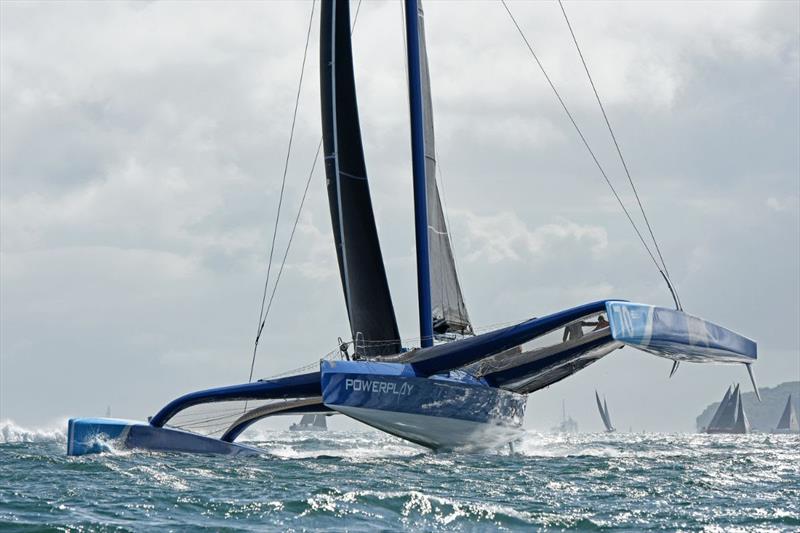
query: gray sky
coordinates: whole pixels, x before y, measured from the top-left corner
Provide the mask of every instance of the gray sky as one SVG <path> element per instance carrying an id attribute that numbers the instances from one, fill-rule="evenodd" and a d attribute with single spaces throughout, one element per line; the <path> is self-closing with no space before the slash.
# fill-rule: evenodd
<path id="1" fill-rule="evenodd" d="M 196 389 L 246 381 L 310 3 L 251 2 L 12 3 L 0 2 L 0 192 L 0 417 L 28 426 L 58 423 L 67 416 L 99 415 L 111 404 L 115 416 L 142 419 L 177 395 Z M 800 13 L 797 2 L 744 3 L 565 3 L 687 310 L 758 340 L 756 373 L 762 387 L 800 377 L 800 111 L 798 103 Z M 463 291 L 474 323 L 485 326 L 541 315 L 607 296 L 670 306 L 666 290 L 499 3 L 430 1 L 425 4 L 439 156 Z M 370 182 L 388 274 L 403 337 L 417 337 L 409 138 L 400 3 L 367 1 L 362 5 L 354 40 L 358 93 Z M 606 394 L 619 429 L 692 430 L 695 416 L 733 381 L 748 381 L 743 366 L 685 365 L 668 381 L 670 362 L 625 348 L 559 384 L 530 396 L 526 426 L 547 429 L 559 419 L 562 398 L 584 431 L 601 428 L 592 399 L 595 387 Z M 346 315 L 336 265 L 322 171 L 318 168 L 259 354 L 255 374 L 264 376 L 313 362 L 347 336 Z M 556 2 L 511 2 L 512 9 L 629 205 L 633 201 Z M 277 250 L 282 252 L 320 134 L 316 14 Z"/>

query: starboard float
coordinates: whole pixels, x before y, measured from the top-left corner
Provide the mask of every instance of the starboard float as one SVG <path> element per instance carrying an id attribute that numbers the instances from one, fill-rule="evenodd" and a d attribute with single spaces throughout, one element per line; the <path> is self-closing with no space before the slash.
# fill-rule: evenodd
<path id="1" fill-rule="evenodd" d="M 407 348 L 400 338 L 373 213 L 359 123 L 351 45 L 351 20 L 348 0 L 323 0 L 320 21 L 320 85 L 324 158 L 331 220 L 352 341 L 344 343 L 334 359 L 323 359 L 314 370 L 278 378 L 194 392 L 173 400 L 145 423 L 105 419 L 74 419 L 69 422 L 68 454 L 77 455 L 102 451 L 109 441 L 126 448 L 233 455 L 254 453 L 258 450 L 234 442 L 252 425 L 272 415 L 342 414 L 396 436 L 436 450 L 473 450 L 496 447 L 519 438 L 528 394 L 566 378 L 625 345 L 679 362 L 753 363 L 757 358 L 755 342 L 720 326 L 684 313 L 668 275 L 651 254 L 675 299 L 677 310 L 615 300 L 593 302 L 476 335 L 464 302 L 437 184 L 431 93 L 422 12 L 417 0 L 404 0 L 410 108 L 420 334 L 420 347 Z M 255 348 L 266 319 L 262 313 Z"/>

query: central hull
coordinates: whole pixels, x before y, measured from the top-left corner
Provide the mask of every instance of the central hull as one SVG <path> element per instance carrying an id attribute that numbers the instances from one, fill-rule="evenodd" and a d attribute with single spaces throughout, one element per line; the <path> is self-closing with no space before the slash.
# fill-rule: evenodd
<path id="1" fill-rule="evenodd" d="M 521 437 L 526 401 L 526 396 L 495 388 L 462 373 L 428 377 L 417 377 L 410 366 L 405 364 L 337 361 L 322 363 L 322 382 L 323 402 L 327 407 L 382 431 L 435 450 L 477 451 L 501 447 Z"/>

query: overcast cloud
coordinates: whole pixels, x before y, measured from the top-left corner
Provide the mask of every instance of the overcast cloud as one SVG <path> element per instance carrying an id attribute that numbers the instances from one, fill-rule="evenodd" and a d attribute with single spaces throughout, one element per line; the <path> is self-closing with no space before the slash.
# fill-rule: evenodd
<path id="1" fill-rule="evenodd" d="M 311 2 L 250 2 L 5 2 L 0 3 L 0 416 L 24 425 L 52 424 L 67 416 L 98 415 L 110 404 L 115 416 L 142 419 L 184 391 L 246 381 Z M 765 387 L 800 377 L 800 113 L 800 11 L 798 3 L 565 2 L 686 309 L 758 340 L 757 377 Z M 498 2 L 425 2 L 439 157 L 463 290 L 474 323 L 484 326 L 537 316 L 598 298 L 615 297 L 670 306 L 670 296 Z M 364 1 L 354 38 L 358 94 L 373 201 L 402 335 L 417 337 L 409 141 L 400 2 Z M 562 398 L 585 431 L 601 428 L 591 398 L 595 387 L 605 393 L 620 429 L 692 430 L 695 416 L 733 381 L 747 381 L 743 367 L 685 365 L 668 381 L 670 362 L 627 349 L 530 398 L 526 425 L 546 429 L 559 418 Z M 314 362 L 349 334 L 331 234 L 323 174 L 318 166 L 257 361 L 258 377 Z M 513 11 L 628 203 L 633 201 L 556 2 L 510 2 Z M 316 14 L 277 250 L 282 252 L 320 136 Z"/>

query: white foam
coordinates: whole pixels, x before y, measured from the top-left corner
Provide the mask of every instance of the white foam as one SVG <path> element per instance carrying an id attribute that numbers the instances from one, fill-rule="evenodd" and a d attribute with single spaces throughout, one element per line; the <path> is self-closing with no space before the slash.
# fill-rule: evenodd
<path id="1" fill-rule="evenodd" d="M 415 515 L 424 518 L 430 518 L 436 525 L 449 525 L 460 519 L 475 519 L 493 524 L 499 514 L 525 522 L 531 522 L 533 517 L 530 513 L 519 511 L 507 506 L 489 503 L 465 501 L 443 496 L 428 495 L 416 490 L 404 491 L 380 491 L 364 490 L 343 492 L 335 491 L 309 497 L 307 501 L 309 508 L 300 515 L 305 516 L 314 511 L 322 510 L 343 515 L 361 512 L 355 504 L 364 498 L 371 497 L 382 500 L 389 499 L 398 499 L 402 501 L 401 520 L 407 526 L 413 523 Z"/>
<path id="2" fill-rule="evenodd" d="M 53 442 L 66 443 L 66 435 L 64 430 L 53 427 L 47 428 L 36 428 L 32 429 L 19 426 L 12 420 L 7 419 L 0 422 L 0 444 L 17 443 L 48 442 Z M 60 426 L 66 428 L 66 422 Z"/>

